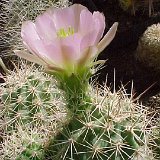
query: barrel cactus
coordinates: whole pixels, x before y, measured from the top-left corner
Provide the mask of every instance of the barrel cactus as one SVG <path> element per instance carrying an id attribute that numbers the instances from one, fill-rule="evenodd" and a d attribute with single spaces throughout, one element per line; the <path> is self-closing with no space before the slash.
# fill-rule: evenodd
<path id="1" fill-rule="evenodd" d="M 128 98 L 128 96 L 124 92 L 120 91 L 116 93 L 112 93 L 108 88 L 102 88 L 104 89 L 90 90 L 90 96 L 92 97 L 92 101 L 90 104 L 90 108 L 84 110 L 78 115 L 73 114 L 70 120 L 56 136 L 52 140 L 48 145 L 46 152 L 46 159 L 49 157 L 50 160 L 56 160 L 60 159 L 67 160 L 71 159 L 74 160 L 121 160 L 132 159 L 137 160 L 144 159 L 149 160 L 154 159 L 154 155 L 150 147 L 150 143 L 152 140 L 152 130 L 149 126 L 149 120 L 147 120 L 147 113 L 145 109 L 143 109 L 142 105 L 133 102 L 132 98 Z"/>
<path id="2" fill-rule="evenodd" d="M 118 160 L 131 159 L 136 160 L 144 159 L 149 160 L 154 159 L 155 156 L 152 150 L 151 142 L 155 145 L 152 134 L 152 129 L 150 126 L 150 120 L 147 120 L 147 113 L 143 106 L 137 103 L 133 102 L 132 95 L 127 95 L 125 91 L 121 91 L 112 93 L 109 88 L 106 87 L 100 88 L 88 85 L 86 94 L 80 96 L 75 95 L 76 92 L 79 95 L 80 90 L 76 90 L 75 83 L 70 83 L 70 86 L 74 86 L 74 91 L 70 91 L 73 95 L 69 94 L 70 98 L 67 96 L 65 100 L 61 99 L 62 94 L 65 97 L 65 93 L 61 93 L 56 87 L 57 82 L 51 77 L 35 69 L 33 70 L 28 69 L 20 70 L 19 74 L 12 72 L 12 76 L 10 75 L 1 88 L 2 89 L 1 96 L 3 106 L 1 114 L 2 115 L 4 135 L 2 146 L 2 159 L 7 160 L 56 160 L 60 159 L 67 160 L 71 159 L 74 160 L 96 160 L 105 159 Z M 30 86 L 33 87 L 33 83 L 37 91 L 37 97 L 41 97 L 41 104 L 38 109 L 33 102 L 35 98 L 26 86 Z M 19 94 L 19 90 L 24 99 L 23 100 L 23 106 L 17 104 L 18 96 L 12 96 L 13 92 Z M 61 90 L 70 90 L 64 82 L 61 86 Z M 70 105 L 79 109 L 80 110 L 73 110 L 68 106 Z M 33 101 L 29 102 L 28 95 L 31 95 Z M 52 90 L 49 92 L 45 91 L 47 81 L 47 88 Z M 65 109 L 64 102 L 68 108 L 67 114 Z M 76 87 L 83 85 L 84 83 L 80 81 L 76 81 L 81 84 Z M 41 115 L 39 119 L 35 119 L 37 114 Z M 19 113 L 24 113 L 22 117 L 18 117 Z M 48 94 L 48 99 L 46 99 L 46 94 Z M 47 76 L 49 79 L 43 79 Z M 9 86 L 9 81 L 12 82 Z M 69 78 L 72 79 L 73 75 Z M 21 89 L 23 87 L 26 89 Z"/>
<path id="3" fill-rule="evenodd" d="M 160 159 L 160 119 L 158 118 L 156 118 L 157 122 L 156 120 L 158 129 L 153 130 L 154 138 L 154 144 L 151 146 L 155 146 L 155 145 L 158 147 L 152 147 L 154 154 L 155 152 L 155 157 L 157 160 Z"/>
<path id="4" fill-rule="evenodd" d="M 4 139 L 4 141 L 2 144 L 2 148 L 1 157 L 0 155 L 1 160 L 40 160 L 44 159 L 44 152 L 45 142 L 46 142 L 48 137 L 48 133 L 47 131 L 43 131 L 37 128 L 38 127 L 32 128 L 22 128 L 22 126 L 18 126 L 17 129 L 17 130 L 12 131 L 12 134 L 7 134 Z"/>
<path id="5" fill-rule="evenodd" d="M 143 101 L 143 106 L 144 104 L 147 109 L 148 107 L 148 114 L 149 112 L 148 116 L 151 117 L 152 117 L 152 126 L 156 126 L 152 131 L 153 135 L 154 143 L 152 143 L 152 147 L 153 151 L 155 154 L 156 159 L 160 159 L 160 93 L 158 93 L 153 96 L 149 97 L 147 100 Z M 156 147 L 153 146 L 158 146 Z"/>
<path id="6" fill-rule="evenodd" d="M 136 55 L 137 59 L 141 62 L 147 66 L 152 68 L 156 70 L 159 70 L 160 68 L 160 36 L 160 23 L 156 24 L 154 24 L 148 27 L 146 31 L 143 34 L 139 41 L 139 42 Z"/>
<path id="7" fill-rule="evenodd" d="M 56 80 L 52 77 L 48 75 L 41 72 L 41 68 L 33 66 L 22 65 L 22 67 L 16 71 L 12 71 L 4 77 L 5 83 L 1 84 L 0 87 L 1 91 L 0 95 L 1 99 L 1 108 L 0 113 L 2 124 L 1 122 L 1 127 L 3 131 L 4 136 L 2 136 L 3 141 L 2 150 L 5 159 L 9 158 L 13 159 L 13 155 L 16 160 L 20 159 L 27 160 L 32 156 L 37 160 L 43 159 L 37 157 L 43 157 L 43 150 L 47 137 L 49 138 L 49 135 L 52 134 L 52 136 L 57 132 L 61 125 L 60 124 L 64 122 L 64 118 L 66 113 L 63 97 L 60 90 L 56 86 Z M 30 140 L 33 139 L 34 141 Z"/>

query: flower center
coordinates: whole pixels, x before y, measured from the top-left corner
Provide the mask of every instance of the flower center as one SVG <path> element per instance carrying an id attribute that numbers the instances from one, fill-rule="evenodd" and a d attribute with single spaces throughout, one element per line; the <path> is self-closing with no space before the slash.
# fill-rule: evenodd
<path id="1" fill-rule="evenodd" d="M 65 38 L 74 34 L 74 28 L 70 27 L 69 27 L 66 29 L 62 28 L 57 31 L 57 37 L 61 38 Z"/>

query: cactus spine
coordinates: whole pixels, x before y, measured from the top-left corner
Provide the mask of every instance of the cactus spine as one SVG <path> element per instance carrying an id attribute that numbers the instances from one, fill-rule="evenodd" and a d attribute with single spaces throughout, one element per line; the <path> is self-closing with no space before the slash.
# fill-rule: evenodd
<path id="1" fill-rule="evenodd" d="M 106 88 L 96 90 L 90 90 L 87 95 L 90 96 L 90 100 L 83 99 L 83 105 L 82 109 L 77 112 L 74 110 L 70 110 L 70 118 L 68 118 L 68 122 L 64 125 L 62 130 L 52 139 L 48 145 L 46 152 L 46 157 L 50 160 L 56 160 L 60 159 L 67 160 L 71 159 L 74 160 L 105 160 L 103 159 L 112 160 L 141 159 L 148 159 L 154 158 L 153 154 L 149 146 L 149 142 L 151 130 L 148 126 L 149 121 L 146 121 L 147 117 L 146 111 L 139 105 L 132 102 L 132 99 L 128 98 L 125 94 L 121 92 L 117 93 L 112 93 Z M 81 107 L 81 103 L 77 103 L 73 105 L 78 109 Z M 72 81 L 71 76 L 68 80 Z M 72 84 L 74 89 L 74 83 L 69 83 Z M 81 83 L 84 81 L 79 81 L 77 82 Z M 76 85 L 81 86 L 82 84 Z"/>
<path id="2" fill-rule="evenodd" d="M 66 111 L 64 105 L 63 98 L 60 91 L 56 86 L 56 81 L 50 76 L 39 71 L 41 69 L 34 66 L 29 66 L 23 65 L 22 69 L 17 69 L 17 71 L 12 71 L 4 77 L 5 83 L 0 85 L 1 91 L 1 115 L 3 132 L 7 135 L 7 138 L 4 137 L 4 144 L 1 150 L 5 153 L 4 159 L 8 157 L 13 158 L 12 155 L 13 153 L 15 160 L 21 160 L 19 159 L 27 160 L 31 157 L 36 160 L 41 160 L 44 155 L 44 147 L 48 136 L 48 139 L 51 133 L 52 137 L 58 129 L 57 124 L 60 130 L 61 123 L 64 119 Z M 8 148 L 11 148 L 8 146 L 12 146 L 12 150 Z M 13 152 L 15 148 L 15 154 Z"/>
<path id="3" fill-rule="evenodd" d="M 147 66 L 152 68 L 156 70 L 159 70 L 160 68 L 160 64 L 159 66 L 160 60 L 160 23 L 156 24 L 154 24 L 148 27 L 146 31 L 143 34 L 139 41 L 139 42 L 136 54 L 136 58 L 141 62 Z"/>
<path id="4" fill-rule="evenodd" d="M 24 68 L 7 76 L 5 83 L 1 87 L 1 98 L 3 106 L 2 108 L 1 115 L 3 122 L 3 129 L 7 137 L 3 137 L 4 140 L 2 148 L 4 153 L 3 158 L 4 160 L 15 158 L 14 160 L 28 160 L 32 159 L 37 160 L 56 160 L 60 159 L 65 160 L 102 160 L 106 159 L 115 160 L 122 160 L 131 159 L 136 160 L 145 159 L 147 160 L 156 159 L 150 143 L 154 143 L 152 133 L 152 127 L 150 127 L 150 120 L 147 120 L 147 111 L 143 107 L 137 103 L 133 103 L 132 95 L 129 95 L 131 98 L 123 91 L 112 93 L 107 87 L 101 88 L 90 86 L 88 81 L 91 74 L 89 69 L 83 70 L 77 74 L 76 73 L 69 75 L 60 73 L 60 74 L 53 73 L 58 81 L 58 83 L 53 77 L 43 73 L 33 67 L 29 68 Z M 41 101 L 37 104 L 37 99 Z M 61 90 L 61 91 L 56 87 L 58 86 Z"/>

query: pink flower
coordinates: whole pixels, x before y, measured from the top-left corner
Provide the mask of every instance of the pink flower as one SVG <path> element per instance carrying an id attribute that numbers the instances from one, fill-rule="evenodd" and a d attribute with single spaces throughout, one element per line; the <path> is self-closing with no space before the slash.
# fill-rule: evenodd
<path id="1" fill-rule="evenodd" d="M 101 41 L 103 35 L 105 27 L 105 17 L 99 12 L 94 12 L 93 14 L 85 7 L 79 4 L 75 4 L 69 7 L 61 9 L 57 9 L 53 8 L 49 9 L 41 15 L 38 16 L 35 20 L 35 22 L 27 21 L 22 24 L 21 34 L 23 42 L 26 47 L 32 54 L 27 53 L 24 51 L 15 51 L 16 54 L 21 57 L 44 66 L 48 69 L 57 71 L 58 70 L 66 70 L 70 69 L 72 73 L 78 67 L 84 66 L 90 64 L 105 47 L 111 42 L 115 35 L 117 28 L 118 23 L 114 23 L 108 32 Z"/>

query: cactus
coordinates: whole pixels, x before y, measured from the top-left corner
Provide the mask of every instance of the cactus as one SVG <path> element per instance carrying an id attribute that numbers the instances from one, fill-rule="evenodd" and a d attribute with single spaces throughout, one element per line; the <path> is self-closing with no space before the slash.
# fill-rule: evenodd
<path id="1" fill-rule="evenodd" d="M 33 67 L 28 68 L 18 69 L 18 72 L 12 72 L 5 77 L 5 82 L 1 87 L 1 98 L 3 106 L 1 114 L 4 125 L 2 127 L 6 136 L 3 136 L 2 153 L 1 157 L 5 160 L 33 160 L 56 160 L 61 159 L 66 160 L 70 159 L 74 160 L 101 160 L 99 159 L 122 160 L 130 159 L 137 160 L 144 159 L 149 160 L 154 159 L 154 154 L 150 145 L 153 138 L 152 133 L 152 128 L 148 126 L 150 122 L 147 118 L 147 113 L 143 106 L 137 103 L 133 103 L 132 96 L 128 97 L 125 92 L 121 91 L 112 93 L 107 87 L 95 89 L 88 84 L 89 73 L 79 76 L 74 74 L 67 76 L 56 76 L 61 82 L 65 79 L 64 83 L 57 83 L 52 76 L 43 73 Z M 41 105 L 35 105 L 35 101 L 37 98 L 41 101 Z M 62 91 L 58 90 L 56 84 L 60 87 Z M 68 108 L 67 112 L 64 106 L 64 103 Z M 18 100 L 20 95 L 23 102 Z M 34 94 L 32 92 L 34 86 Z M 64 96 L 65 100 L 60 96 Z M 17 101 L 22 103 L 17 103 Z"/>
<path id="2" fill-rule="evenodd" d="M 64 119 L 66 114 L 63 97 L 61 92 L 56 86 L 56 81 L 53 77 L 48 75 L 41 72 L 41 68 L 37 68 L 33 65 L 31 66 L 27 66 L 24 64 L 19 70 L 17 67 L 17 71 L 12 71 L 4 77 L 5 83 L 1 84 L 0 88 L 2 93 L 0 94 L 1 100 L 1 108 L 0 115 L 2 122 L 1 127 L 3 130 L 4 136 L 2 136 L 4 141 L 2 149 L 5 155 L 11 158 L 14 150 L 15 150 L 14 156 L 16 160 L 21 160 L 19 159 L 28 160 L 32 155 L 43 157 L 43 148 L 47 138 L 50 134 L 54 135 L 60 128 L 62 123 L 64 123 Z M 35 143 L 31 141 L 30 145 L 28 137 L 33 138 Z M 40 160 L 43 158 L 32 158 L 35 160 Z M 5 134 L 8 138 L 6 140 Z M 7 160 L 7 157 L 3 158 Z M 10 151 L 9 153 L 6 151 Z M 12 153 L 11 151 L 12 147 Z"/>
<path id="3" fill-rule="evenodd" d="M 67 160 L 71 159 L 74 160 L 123 160 L 132 159 L 136 160 L 144 159 L 148 160 L 155 159 L 149 144 L 152 136 L 151 128 L 147 126 L 149 126 L 149 120 L 147 120 L 147 114 L 145 110 L 142 106 L 137 103 L 133 103 L 132 98 L 133 97 L 129 98 L 124 92 L 120 91 L 116 93 L 111 93 L 107 86 L 106 88 L 94 90 L 90 90 L 89 94 L 92 98 L 88 108 L 88 101 L 86 104 L 87 108 L 76 114 L 72 113 L 69 120 L 67 124 L 64 125 L 62 130 L 49 142 L 46 151 L 46 159 L 52 160 L 56 160 L 60 159 Z"/>
<path id="4" fill-rule="evenodd" d="M 124 160 L 128 159 L 139 160 L 143 159 L 150 160 L 156 160 L 155 152 L 157 148 L 151 146 L 151 142 L 155 147 L 156 143 L 153 141 L 152 128 L 150 125 L 150 119 L 148 119 L 148 113 L 141 104 L 134 102 L 133 95 L 127 95 L 125 91 L 121 91 L 112 93 L 108 87 L 100 88 L 91 86 L 88 82 L 91 73 L 88 71 L 77 74 L 66 75 L 61 73 L 62 75 L 54 73 L 55 78 L 43 73 L 39 69 L 32 66 L 20 69 L 16 72 L 12 72 L 5 77 L 5 83 L 1 87 L 2 93 L 1 91 L 2 109 L 1 114 L 3 123 L 2 127 L 6 136 L 3 136 L 2 153 L 1 157 L 5 160 L 33 160 L 59 160 L 57 159 L 68 160 L 70 159 L 75 160 L 103 160 L 107 159 L 114 160 Z M 35 105 L 35 101 L 38 102 L 37 99 L 41 101 L 40 105 Z M 19 100 L 19 95 L 22 98 L 20 98 L 23 102 Z M 61 92 L 57 87 L 58 85 L 61 90 Z M 58 83 L 55 79 L 56 77 L 59 82 Z M 67 110 L 64 105 L 68 108 Z"/>
<path id="5" fill-rule="evenodd" d="M 160 106 L 159 108 L 160 104 L 160 93 L 157 93 L 157 94 L 148 98 L 147 100 L 143 101 L 143 105 L 145 105 L 148 110 L 148 114 L 149 112 L 148 116 L 151 117 L 152 117 L 152 126 L 155 126 L 152 131 L 154 136 L 153 137 L 154 141 L 152 142 L 152 146 L 151 146 L 157 160 L 160 159 Z"/>
<path id="6" fill-rule="evenodd" d="M 157 160 L 160 159 L 160 119 L 158 118 L 156 118 L 157 122 L 156 120 L 157 124 L 157 127 L 158 129 L 153 130 L 154 138 L 154 142 L 152 146 L 153 151 L 155 154 L 155 156 Z M 158 147 L 155 147 L 156 146 Z"/>
<path id="7" fill-rule="evenodd" d="M 158 71 L 160 68 L 160 36 L 160 23 L 156 24 L 154 24 L 148 27 L 146 31 L 143 34 L 139 41 L 139 43 L 137 49 L 136 57 L 139 61 L 143 63 L 147 66 L 152 68 Z"/>
<path id="8" fill-rule="evenodd" d="M 62 160 L 118 160 L 125 160 L 129 159 L 134 160 L 139 160 L 143 159 L 150 160 L 156 158 L 150 144 L 154 142 L 150 120 L 147 116 L 148 114 L 144 107 L 134 100 L 132 94 L 128 96 L 124 90 L 112 93 L 106 86 L 101 88 L 96 87 L 89 84 L 89 80 L 92 74 L 91 68 L 102 62 L 93 62 L 93 58 L 86 60 L 82 58 L 78 63 L 74 63 L 70 65 L 64 65 L 66 68 L 58 70 L 54 70 L 54 65 L 47 62 L 46 70 L 50 75 L 40 72 L 41 69 L 33 67 L 29 68 L 25 66 L 19 69 L 15 72 L 11 71 L 5 78 L 5 83 L 1 85 L 1 102 L 2 106 L 1 111 L 2 129 L 5 136 L 2 136 L 3 140 L 2 151 L 4 150 L 3 159 L 10 159 L 21 160 L 19 159 L 28 160 Z M 103 40 L 97 47 L 101 51 Z M 44 57 L 38 57 L 45 61 Z M 87 54 L 83 58 L 87 58 Z M 87 49 L 88 55 L 90 53 Z"/>
<path id="9" fill-rule="evenodd" d="M 36 128 L 32 128 L 32 129 L 25 128 L 25 129 L 20 126 L 18 126 L 16 131 L 13 131 L 11 135 L 6 135 L 6 136 L 2 145 L 3 152 L 2 153 L 0 158 L 3 160 L 3 159 L 19 160 L 40 160 L 44 159 L 44 149 L 45 142 L 48 136 L 48 133 L 45 131 L 41 131 Z"/>
<path id="10" fill-rule="evenodd" d="M 30 19 L 31 20 L 35 19 L 38 15 L 48 8 L 52 6 L 56 8 L 65 7 L 69 5 L 70 4 L 69 0 L 37 0 L 39 1 L 31 0 L 4 0 L 0 1 L 1 10 L 0 15 L 0 27 L 1 25 L 0 32 L 0 36 L 1 34 L 0 41 L 0 49 L 2 50 L 1 55 L 6 56 L 15 54 L 13 52 L 14 49 L 17 49 L 24 48 L 21 40 L 20 33 L 22 22 L 23 21 Z"/>

